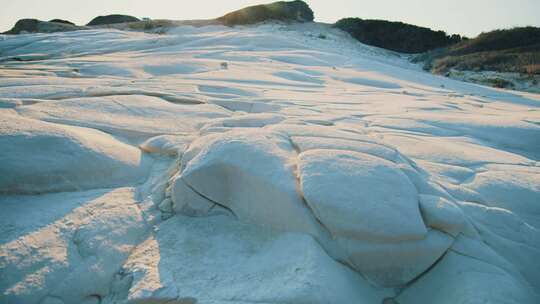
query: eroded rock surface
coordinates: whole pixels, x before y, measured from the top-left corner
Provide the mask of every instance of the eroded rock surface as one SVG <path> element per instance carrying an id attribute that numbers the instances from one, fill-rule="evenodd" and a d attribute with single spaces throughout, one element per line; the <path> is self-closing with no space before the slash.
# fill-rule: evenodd
<path id="1" fill-rule="evenodd" d="M 178 216 L 160 225 L 160 231 L 139 245 L 133 252 L 125 265 L 125 273 L 134 277 L 126 299 L 134 302 L 152 299 L 170 300 L 179 299 L 192 299 L 198 303 L 262 303 L 352 303 L 366 301 L 373 303 L 380 302 L 386 293 L 370 286 L 360 275 L 329 257 L 315 240 L 307 234 L 281 233 L 274 230 L 240 222 L 225 216 L 215 216 L 208 218 L 192 218 Z"/>
<path id="2" fill-rule="evenodd" d="M 160 35 L 95 28 L 84 31 L 0 37 L 0 302 L 11 303 L 264 303 L 538 303 L 540 287 L 540 216 L 539 161 L 540 116 L 538 95 L 495 90 L 426 74 L 394 54 L 362 45 L 338 30 L 323 24 L 265 24 L 232 28 L 218 25 L 163 27 Z"/>
<path id="3" fill-rule="evenodd" d="M 0 169 L 2 173 L 0 177 L 0 193 L 9 194 L 21 194 L 84 190 L 94 188 L 110 187 L 140 183 L 145 179 L 149 165 L 149 160 L 142 154 L 140 150 L 117 140 L 108 134 L 93 129 L 55 124 L 22 117 L 16 114 L 7 114 L 3 111 L 0 115 Z"/>
<path id="4" fill-rule="evenodd" d="M 317 218 L 329 229 L 333 236 L 337 237 L 364 240 L 387 241 L 413 240 L 423 238 L 427 233 L 418 206 L 418 195 L 416 189 L 405 174 L 394 164 L 385 160 L 365 154 L 351 151 L 327 150 L 310 150 L 299 155 L 299 171 L 302 191 L 307 202 Z"/>
<path id="5" fill-rule="evenodd" d="M 54 300 L 61 303 L 86 303 L 96 299 L 101 299 L 109 293 L 109 285 L 113 278 L 121 268 L 124 261 L 149 228 L 146 224 L 135 200 L 135 188 L 120 188 L 115 190 L 97 191 L 90 193 L 84 193 L 87 199 L 84 204 L 73 209 L 64 216 L 50 222 L 40 222 L 43 226 L 29 233 L 0 245 L 0 262 L 1 276 L 0 285 L 2 303 L 54 303 Z M 55 204 L 70 204 L 73 198 L 68 196 L 60 197 L 56 196 L 51 202 Z M 25 202 L 16 197 L 11 197 L 1 202 L 8 204 L 16 201 Z M 16 217 L 2 220 L 8 222 L 16 221 Z M 34 220 L 39 222 L 41 215 L 35 215 Z"/>

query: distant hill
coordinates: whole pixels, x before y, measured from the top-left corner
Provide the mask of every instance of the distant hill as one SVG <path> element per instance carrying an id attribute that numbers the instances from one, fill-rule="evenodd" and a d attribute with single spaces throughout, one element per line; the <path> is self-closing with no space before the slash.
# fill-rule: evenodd
<path id="1" fill-rule="evenodd" d="M 3 34 L 11 34 L 38 33 L 48 33 L 70 31 L 77 30 L 82 28 L 74 25 L 63 22 L 51 21 L 52 22 L 43 21 L 35 19 L 22 19 L 17 21 L 13 28 Z"/>
<path id="2" fill-rule="evenodd" d="M 455 35 L 449 36 L 443 31 L 434 31 L 430 29 L 400 22 L 394 22 L 382 20 L 366 20 L 358 18 L 344 18 L 335 23 L 335 27 L 347 32 L 353 37 L 362 43 L 404 53 L 421 53 L 438 48 L 454 44 L 462 40 L 461 35 Z"/>
<path id="3" fill-rule="evenodd" d="M 162 20 L 141 20 L 135 17 L 127 15 L 116 14 L 94 17 L 87 25 L 87 27 L 77 26 L 68 21 L 60 19 L 54 19 L 50 21 L 42 21 L 35 19 L 22 19 L 18 21 L 12 29 L 3 34 L 38 33 L 46 33 L 75 30 L 87 29 L 90 27 L 108 27 L 120 29 L 150 31 L 154 31 L 161 28 L 183 25 L 188 25 L 199 26 L 219 24 L 229 26 L 253 24 L 268 21 L 301 22 L 310 22 L 314 20 L 314 14 L 310 7 L 304 1 L 298 0 L 292 1 L 280 1 L 268 4 L 251 6 L 235 11 L 229 13 L 221 17 L 207 20 L 188 20 L 184 21 Z M 123 26 L 124 22 L 128 25 Z"/>
<path id="4" fill-rule="evenodd" d="M 220 23 L 228 26 L 253 24 L 270 20 L 302 22 L 309 22 L 314 20 L 314 13 L 304 1 L 297 0 L 293 1 L 281 1 L 263 5 L 250 6 L 227 14 L 217 19 Z"/>
<path id="5" fill-rule="evenodd" d="M 48 33 L 69 31 L 89 29 L 89 26 L 101 26 L 125 23 L 134 22 L 142 22 L 138 18 L 126 15 L 120 15 L 116 14 L 114 15 L 100 16 L 96 17 L 89 22 L 87 26 L 78 26 L 69 21 L 60 19 L 53 19 L 49 21 L 43 21 L 36 19 L 21 19 L 16 22 L 12 29 L 3 33 L 4 34 L 14 35 L 28 33 Z"/>
<path id="6" fill-rule="evenodd" d="M 59 23 L 73 25 L 75 26 L 76 24 L 67 20 L 59 19 L 54 19 L 47 21 L 50 22 Z"/>
<path id="7" fill-rule="evenodd" d="M 402 53 L 413 54 L 412 61 L 423 64 L 425 70 L 462 80 L 475 82 L 499 87 L 528 90 L 532 88 L 540 92 L 540 27 L 524 27 L 495 31 L 484 33 L 473 39 L 464 38 L 459 35 L 449 35 L 444 32 L 400 22 L 354 18 L 344 18 L 332 25 L 346 32 L 362 43 Z M 281 1 L 268 4 L 251 6 L 231 12 L 221 17 L 207 20 L 188 20 L 184 21 L 162 20 L 141 20 L 133 16 L 116 14 L 96 17 L 89 22 L 87 26 L 78 26 L 66 20 L 56 19 L 45 21 L 34 19 L 20 19 L 13 28 L 3 34 L 40 33 L 48 33 L 88 29 L 96 27 L 163 33 L 167 28 L 183 25 L 202 26 L 219 24 L 229 26 L 246 25 L 269 21 L 298 22 L 310 22 L 314 20 L 314 14 L 308 4 L 300 0 L 293 1 Z"/>
<path id="8" fill-rule="evenodd" d="M 102 25 L 113 24 L 122 23 L 133 22 L 137 22 L 141 20 L 137 18 L 132 16 L 126 15 L 116 14 L 112 14 L 110 15 L 94 17 L 87 25 L 90 26 Z"/>
<path id="9" fill-rule="evenodd" d="M 452 78 L 502 88 L 521 90 L 540 93 L 540 27 L 519 27 L 514 29 L 497 30 L 481 34 L 477 37 L 448 47 L 430 51 L 414 57 L 412 61 L 423 63 L 424 69 L 437 74 L 441 74 Z"/>
<path id="10" fill-rule="evenodd" d="M 393 22 L 381 20 L 365 20 L 358 18 L 346 18 L 338 21 L 334 26 L 349 33 L 352 37 L 365 44 L 407 54 L 414 54 L 411 61 L 423 64 L 425 70 L 452 78 L 496 87 L 534 92 L 540 93 L 540 27 L 520 27 L 511 29 L 497 30 L 481 34 L 473 39 L 466 38 L 459 35 L 448 35 L 442 31 L 434 31 L 430 29 L 400 22 Z"/>
<path id="11" fill-rule="evenodd" d="M 447 72 L 451 69 L 476 71 L 481 70 L 487 70 L 501 72 L 509 72 L 533 74 L 540 74 L 540 28 L 536 27 L 522 27 L 513 29 L 497 30 L 480 34 L 477 38 L 466 40 L 454 45 L 441 49 L 432 51 L 417 57 L 415 61 L 425 63 L 425 69 L 430 70 L 436 73 L 443 74 Z"/>

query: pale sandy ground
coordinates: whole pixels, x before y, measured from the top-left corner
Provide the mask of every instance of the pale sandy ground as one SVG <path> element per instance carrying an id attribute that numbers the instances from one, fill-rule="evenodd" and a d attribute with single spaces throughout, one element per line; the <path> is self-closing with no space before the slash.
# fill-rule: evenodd
<path id="1" fill-rule="evenodd" d="M 540 95 L 499 90 L 431 75 L 396 54 L 362 45 L 323 24 L 298 25 L 266 25 L 231 28 L 217 26 L 172 28 L 160 35 L 107 29 L 0 37 L 0 303 L 403 303 L 540 303 Z"/>

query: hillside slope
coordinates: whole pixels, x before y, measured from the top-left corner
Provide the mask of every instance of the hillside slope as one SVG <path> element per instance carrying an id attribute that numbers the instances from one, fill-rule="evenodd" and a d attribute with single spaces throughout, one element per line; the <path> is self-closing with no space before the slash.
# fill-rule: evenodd
<path id="1" fill-rule="evenodd" d="M 521 89 L 531 89 L 540 92 L 540 28 L 532 27 L 523 27 L 511 29 L 500 30 L 484 33 L 473 39 L 466 40 L 448 47 L 428 52 L 415 58 L 415 61 L 423 63 L 425 69 L 438 74 L 445 74 L 455 78 L 466 77 L 467 72 L 474 77 L 467 80 L 475 80 L 473 71 L 482 76 L 482 72 L 492 72 L 484 78 L 478 77 L 476 81 L 501 87 Z"/>
<path id="2" fill-rule="evenodd" d="M 362 43 L 406 54 L 419 54 L 412 57 L 413 62 L 421 62 L 426 70 L 456 79 L 496 87 L 540 93 L 540 82 L 539 29 L 532 27 L 519 28 L 508 30 L 499 30 L 483 34 L 471 40 L 456 34 L 448 35 L 444 32 L 401 22 L 353 18 L 343 18 L 333 25 L 337 28 L 343 30 Z M 143 20 L 127 15 L 115 15 L 99 16 L 93 19 L 85 26 L 77 26 L 68 21 L 56 19 L 47 22 L 34 19 L 21 19 L 5 34 L 48 33 L 104 28 L 162 34 L 174 27 L 187 25 L 200 27 L 213 25 L 242 26 L 263 23 L 283 22 L 288 23 L 297 23 L 314 22 L 314 13 L 306 2 L 299 0 L 293 0 L 250 6 L 228 13 L 215 19 L 199 20 L 167 20 L 163 19 L 151 20 L 147 19 Z M 319 38 L 326 38 L 321 33 Z"/>
<path id="3" fill-rule="evenodd" d="M 17 21 L 13 28 L 2 34 L 13 35 L 29 33 L 48 33 L 90 29 L 95 28 L 114 28 L 126 30 L 137 30 L 142 31 L 163 30 L 167 28 L 182 25 L 204 26 L 209 25 L 224 25 L 228 26 L 245 25 L 267 22 L 312 22 L 314 19 L 314 14 L 308 4 L 300 0 L 293 0 L 291 1 L 279 1 L 266 4 L 256 5 L 243 8 L 234 11 L 217 18 L 204 20 L 141 20 L 133 16 L 128 15 L 114 14 L 94 17 L 86 26 L 78 26 L 68 21 L 59 19 L 55 19 L 48 21 L 43 21 L 35 19 L 21 19 Z"/>
<path id="4" fill-rule="evenodd" d="M 314 14 L 310 7 L 304 1 L 298 0 L 293 1 L 279 1 L 268 4 L 251 6 L 229 13 L 216 19 L 220 23 L 228 26 L 253 24 L 271 20 L 278 21 L 310 22 L 314 20 Z"/>
<path id="5" fill-rule="evenodd" d="M 344 32 L 325 24 L 307 23 L 230 27 L 215 25 L 200 27 L 184 26 L 165 29 L 160 35 L 107 29 L 0 37 L 0 303 L 225 303 L 229 304 L 280 303 L 415 303 L 538 303 L 540 288 L 540 179 L 540 96 L 470 84 L 427 73 L 398 54 L 358 43 Z"/>
<path id="6" fill-rule="evenodd" d="M 461 41 L 461 35 L 455 35 L 449 36 L 443 31 L 437 31 L 427 28 L 400 22 L 394 22 L 383 20 L 375 20 L 355 18 L 345 18 L 336 22 L 334 26 L 349 33 L 353 37 L 359 41 L 366 44 L 379 47 L 398 52 L 405 53 L 423 53 L 435 49 L 451 45 Z"/>

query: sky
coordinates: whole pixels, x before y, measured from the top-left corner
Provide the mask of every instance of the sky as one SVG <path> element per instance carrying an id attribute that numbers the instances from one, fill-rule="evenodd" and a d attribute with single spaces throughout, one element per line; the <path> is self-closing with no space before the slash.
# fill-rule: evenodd
<path id="1" fill-rule="evenodd" d="M 495 29 L 529 25 L 540 26 L 540 0 L 306 0 L 315 13 L 316 21 L 332 23 L 343 17 L 358 17 L 366 19 L 380 19 L 404 22 L 445 31 L 450 34 L 455 33 L 473 37 L 483 32 Z M 250 5 L 272 2 L 273 0 L 112 0 L 0 0 L 0 32 L 10 29 L 19 18 L 36 18 L 42 20 L 49 20 L 55 18 L 67 19 L 78 24 L 86 24 L 94 17 L 100 15 L 118 13 L 155 19 L 170 19 L 177 20 L 214 18 L 234 10 Z"/>

